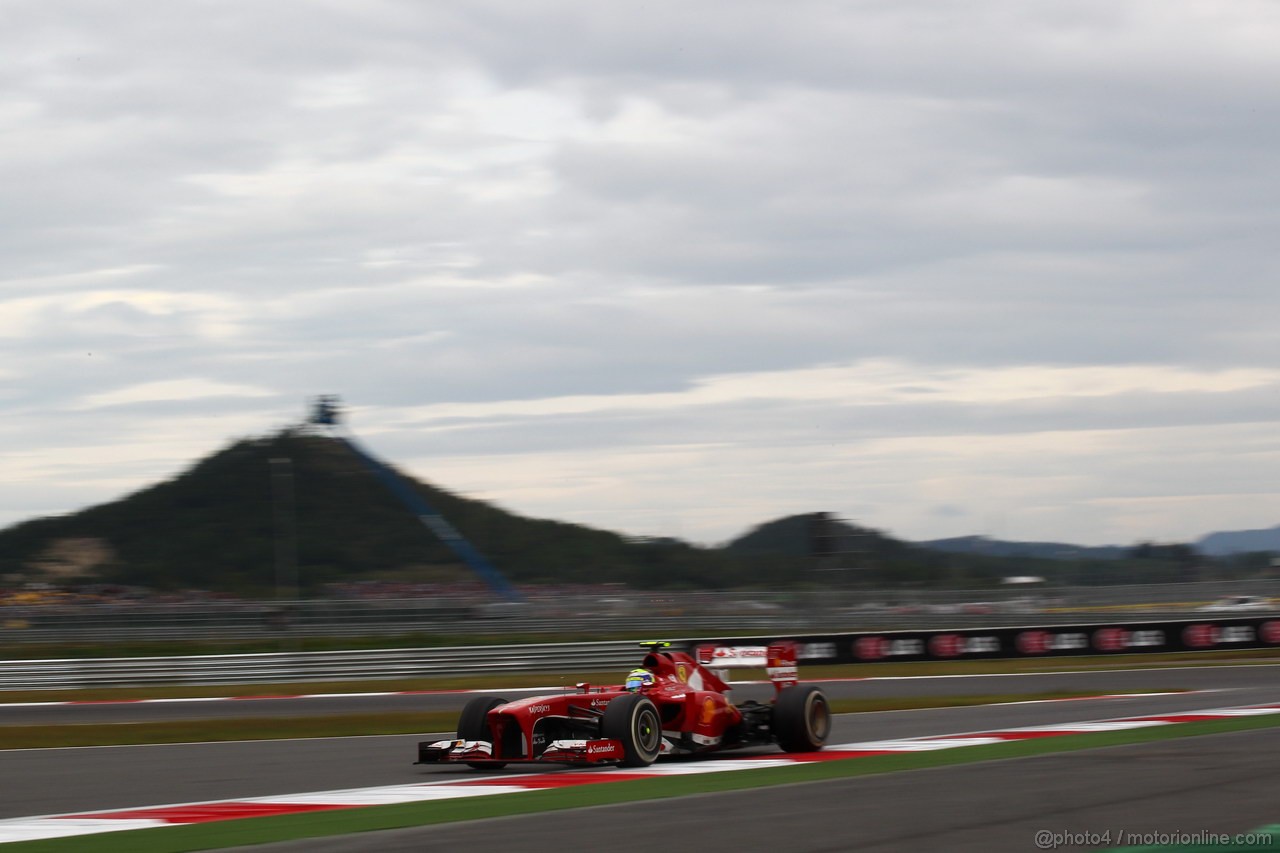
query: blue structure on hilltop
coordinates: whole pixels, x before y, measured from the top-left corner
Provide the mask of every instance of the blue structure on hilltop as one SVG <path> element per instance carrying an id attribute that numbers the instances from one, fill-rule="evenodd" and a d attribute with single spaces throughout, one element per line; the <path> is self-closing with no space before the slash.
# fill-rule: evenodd
<path id="1" fill-rule="evenodd" d="M 329 435 L 342 444 L 399 500 L 442 542 L 447 546 L 488 584 L 495 592 L 508 601 L 523 601 L 523 597 L 500 571 L 446 519 L 429 505 L 393 468 L 382 462 L 358 445 L 352 437 L 337 433 L 341 419 L 340 402 L 336 396 L 324 395 L 315 399 L 308 424 L 329 428 Z"/>

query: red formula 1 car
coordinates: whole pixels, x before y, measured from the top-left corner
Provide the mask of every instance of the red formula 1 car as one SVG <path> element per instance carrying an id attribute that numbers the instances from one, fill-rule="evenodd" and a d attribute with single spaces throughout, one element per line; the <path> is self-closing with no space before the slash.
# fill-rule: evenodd
<path id="1" fill-rule="evenodd" d="M 470 699 L 459 717 L 457 739 L 418 743 L 418 763 L 458 762 L 480 769 L 496 769 L 510 763 L 616 764 L 629 767 L 648 766 L 661 756 L 697 754 L 742 747 L 775 743 L 791 753 L 822 749 L 831 728 L 829 704 L 819 687 L 797 683 L 795 644 L 788 642 L 768 645 L 764 663 L 777 692 L 772 702 L 733 704 L 728 697 L 729 687 L 718 673 L 683 652 L 670 650 L 670 643 L 644 643 L 643 671 L 635 684 L 603 687 L 579 684 L 575 692 L 511 701 L 487 696 Z"/>

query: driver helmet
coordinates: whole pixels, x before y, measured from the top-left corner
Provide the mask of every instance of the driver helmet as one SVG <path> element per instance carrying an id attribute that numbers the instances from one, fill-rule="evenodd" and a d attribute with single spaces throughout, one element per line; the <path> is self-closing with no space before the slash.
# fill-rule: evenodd
<path id="1" fill-rule="evenodd" d="M 648 670 L 642 668 L 638 668 L 633 670 L 627 675 L 624 686 L 625 690 L 631 692 L 639 692 L 645 687 L 654 684 L 655 680 L 654 675 Z"/>

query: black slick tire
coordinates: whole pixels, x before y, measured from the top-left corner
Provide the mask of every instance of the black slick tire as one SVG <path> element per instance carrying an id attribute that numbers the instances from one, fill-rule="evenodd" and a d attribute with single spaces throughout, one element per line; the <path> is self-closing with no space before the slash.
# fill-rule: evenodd
<path id="1" fill-rule="evenodd" d="M 625 694 L 610 701 L 605 710 L 601 724 L 601 737 L 619 740 L 623 746 L 624 756 L 620 765 L 628 767 L 642 767 L 652 765 L 661 753 L 662 729 L 661 718 L 656 706 L 652 700 L 640 694 Z"/>
<path id="2" fill-rule="evenodd" d="M 470 699 L 464 707 L 460 715 L 457 728 L 457 736 L 459 740 L 492 742 L 493 738 L 486 721 L 488 712 L 495 707 L 508 703 L 505 699 L 488 696 L 481 696 Z M 470 767 L 477 769 L 499 769 L 505 766 L 505 762 L 496 761 L 467 762 Z"/>
<path id="3" fill-rule="evenodd" d="M 772 731 L 782 749 L 788 752 L 810 752 L 822 749 L 831 730 L 831 715 L 830 708 L 824 693 L 815 685 L 795 685 L 782 690 L 775 703 L 772 716 Z"/>

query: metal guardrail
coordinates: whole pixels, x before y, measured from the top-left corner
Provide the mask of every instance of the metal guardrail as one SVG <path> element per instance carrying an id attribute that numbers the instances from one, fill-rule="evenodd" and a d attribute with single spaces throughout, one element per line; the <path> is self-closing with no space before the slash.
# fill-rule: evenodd
<path id="1" fill-rule="evenodd" d="M 840 588 L 819 591 L 700 593 L 622 591 L 623 597 L 555 597 L 510 609 L 437 598 L 382 601 L 219 602 L 60 607 L 0 607 L 0 649 L 41 642 L 74 643 L 197 640 L 275 640 L 285 649 L 298 638 L 439 635 L 464 637 L 582 635 L 665 638 L 703 636 L 815 635 L 865 632 L 1065 625 L 1083 622 L 1224 618 L 1197 610 L 1195 606 L 1230 595 L 1278 596 L 1279 580 L 1018 590 L 875 590 Z M 165 684 L 265 683 L 403 678 L 480 673 L 611 670 L 632 664 L 636 646 L 630 641 L 299 653 L 98 659 L 0 660 L 0 690 Z"/>
<path id="2" fill-rule="evenodd" d="M 638 654 L 636 641 L 625 641 L 427 648 L 90 659 L 0 660 L 0 691 L 162 685 L 208 685 L 379 680 L 475 674 L 620 671 L 634 665 Z M 847 626 L 829 631 L 787 631 L 776 624 L 754 632 L 737 622 L 726 632 L 707 631 L 700 636 L 746 636 L 753 633 L 830 640 L 833 635 L 853 636 L 850 632 L 885 632 L 1044 629 L 1065 625 L 1081 625 L 1079 614 L 1061 614 L 1061 618 L 1001 619 L 996 629 L 984 619 L 930 620 L 915 630 L 896 621 L 892 626 L 861 625 L 852 630 Z M 1178 616 L 1145 614 L 1138 618 L 1151 623 L 1210 620 L 1215 614 L 1197 613 Z M 1135 622 L 1123 614 L 1115 613 L 1091 621 L 1098 626 Z M 666 633 L 666 638 L 699 636 L 695 633 Z M 1216 614 L 1221 619 L 1232 620 L 1228 614 Z M 1251 614 L 1264 619 L 1267 614 Z"/>
<path id="3" fill-rule="evenodd" d="M 634 665 L 639 653 L 635 641 L 592 643 L 414 649 L 131 658 L 0 661 L 0 690 L 66 689 L 158 685 L 270 684 L 274 683 L 370 680 L 484 673 L 591 671 L 623 670 Z"/>
<path id="4" fill-rule="evenodd" d="M 638 654 L 636 641 L 337 651 L 91 659 L 0 660 L 0 692 L 18 690 L 191 685 L 262 684 L 301 682 L 339 682 L 475 674 L 621 671 L 635 664 Z M 1080 625 L 1080 619 L 1055 621 L 1007 621 L 1001 631 L 1049 629 L 1056 625 Z M 941 629 L 936 621 L 927 630 L 986 630 L 991 626 L 965 625 L 950 621 Z M 786 632 L 798 637 L 806 634 L 830 641 L 835 635 L 854 636 L 842 631 L 824 635 L 820 632 Z M 1097 625 L 1122 624 L 1131 620 L 1098 620 Z M 1212 614 L 1197 613 L 1192 619 L 1203 621 Z M 1161 616 L 1155 624 L 1181 621 Z M 898 625 L 898 634 L 909 633 Z M 883 629 L 861 628 L 873 632 Z M 769 631 L 776 636 L 785 632 Z"/>

